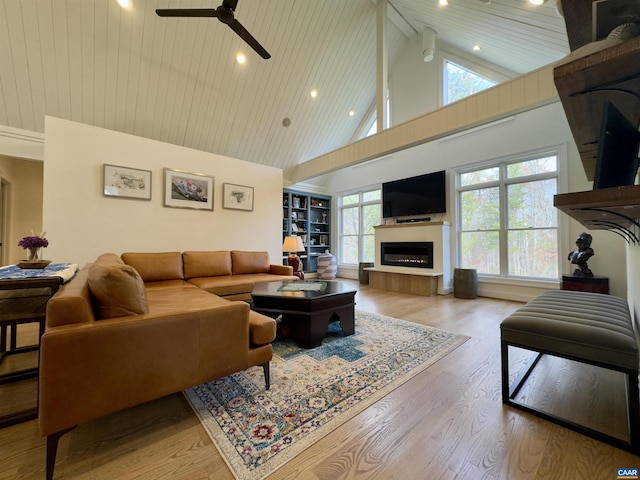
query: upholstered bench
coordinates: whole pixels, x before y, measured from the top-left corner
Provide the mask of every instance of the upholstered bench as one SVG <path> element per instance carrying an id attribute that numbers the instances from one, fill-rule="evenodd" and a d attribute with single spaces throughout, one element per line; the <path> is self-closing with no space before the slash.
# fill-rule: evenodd
<path id="1" fill-rule="evenodd" d="M 638 346 L 626 300 L 604 294 L 559 290 L 545 292 L 526 304 L 504 320 L 501 325 L 502 397 L 503 404 L 517 408 L 614 446 L 638 454 L 640 450 L 640 416 L 638 380 L 639 359 Z M 556 416 L 516 400 L 516 396 L 539 360 L 545 354 L 560 357 L 620 372 L 626 376 L 626 393 L 629 441 L 624 441 L 618 438 Z M 533 361 L 510 386 L 509 380 L 509 346 L 531 350 L 538 353 Z"/>

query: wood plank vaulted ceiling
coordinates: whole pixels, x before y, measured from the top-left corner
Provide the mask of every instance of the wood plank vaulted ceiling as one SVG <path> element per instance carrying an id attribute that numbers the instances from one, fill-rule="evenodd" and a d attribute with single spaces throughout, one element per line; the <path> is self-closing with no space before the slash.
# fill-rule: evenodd
<path id="1" fill-rule="evenodd" d="M 155 15 L 155 8 L 216 8 L 222 1 L 186 0 L 131 0 L 132 8 L 124 11 L 115 0 L 0 0 L 0 125 L 43 133 L 45 114 L 152 139 L 286 169 L 350 143 L 374 110 L 376 91 L 376 4 L 371 0 L 239 0 L 235 16 L 273 56 L 264 61 L 226 26 L 212 18 L 161 18 Z M 449 0 L 449 7 L 440 8 L 435 0 L 390 0 L 387 38 L 389 71 L 406 48 L 419 48 L 424 25 L 435 27 L 438 42 L 467 51 L 477 42 L 484 48 L 476 56 L 520 75 L 563 58 L 569 51 L 563 19 L 556 12 L 553 0 L 538 8 L 523 0 Z M 234 57 L 239 49 L 247 53 L 248 63 L 238 66 Z M 320 91 L 315 100 L 308 93 L 313 87 Z M 281 124 L 285 116 L 292 120 L 288 129 Z"/>

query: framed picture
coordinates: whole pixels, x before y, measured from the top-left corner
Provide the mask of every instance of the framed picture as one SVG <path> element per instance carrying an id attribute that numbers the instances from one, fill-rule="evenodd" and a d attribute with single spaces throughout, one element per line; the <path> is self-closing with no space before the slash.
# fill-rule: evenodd
<path id="1" fill-rule="evenodd" d="M 214 177 L 200 174 L 165 168 L 164 171 L 164 206 L 169 207 L 184 208 L 204 210 L 213 210 L 214 182 Z"/>
<path id="2" fill-rule="evenodd" d="M 223 208 L 228 209 L 235 209 L 249 211 L 253 211 L 254 203 L 254 187 L 237 185 L 228 183 L 223 183 Z"/>
<path id="3" fill-rule="evenodd" d="M 103 192 L 104 196 L 109 196 L 147 200 L 151 200 L 151 171 L 144 170 L 107 164 L 103 164 Z"/>

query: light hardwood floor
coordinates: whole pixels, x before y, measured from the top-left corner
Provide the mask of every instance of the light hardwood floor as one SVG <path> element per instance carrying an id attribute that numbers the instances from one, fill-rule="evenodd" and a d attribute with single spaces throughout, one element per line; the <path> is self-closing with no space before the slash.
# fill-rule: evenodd
<path id="1" fill-rule="evenodd" d="M 449 296 L 423 297 L 377 290 L 349 281 L 360 290 L 356 296 L 357 308 L 419 323 L 470 336 L 466 343 L 318 442 L 270 476 L 269 480 L 284 479 L 332 480 L 339 479 L 517 479 L 591 479 L 614 480 L 618 468 L 640 468 L 640 458 L 521 412 L 503 407 L 501 401 L 499 323 L 521 303 L 482 298 L 465 300 Z M 55 479 L 190 479 L 234 480 L 232 475 L 182 395 L 176 394 L 81 425 L 61 438 Z M 532 384 L 541 386 L 526 388 L 522 395 L 536 396 L 552 408 L 563 409 L 579 418 L 591 419 L 593 424 L 622 430 L 621 380 L 609 373 L 557 359 L 541 361 Z M 0 479 L 44 479 L 45 441 L 38 435 L 36 420 L 0 430 Z M 514 363 L 522 363 L 526 356 L 514 354 Z"/>

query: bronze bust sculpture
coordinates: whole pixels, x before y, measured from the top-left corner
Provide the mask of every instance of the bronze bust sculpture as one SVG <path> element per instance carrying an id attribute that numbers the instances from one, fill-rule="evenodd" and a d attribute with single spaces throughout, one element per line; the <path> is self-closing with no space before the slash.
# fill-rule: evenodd
<path id="1" fill-rule="evenodd" d="M 591 248 L 592 238 L 590 234 L 583 232 L 577 237 L 576 242 L 578 249 L 577 251 L 571 251 L 568 255 L 568 259 L 573 264 L 577 265 L 577 267 L 573 273 L 574 276 L 587 277 L 594 277 L 593 272 L 588 268 L 587 261 L 595 254 L 593 249 Z"/>

